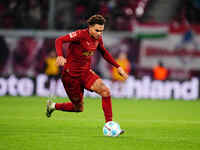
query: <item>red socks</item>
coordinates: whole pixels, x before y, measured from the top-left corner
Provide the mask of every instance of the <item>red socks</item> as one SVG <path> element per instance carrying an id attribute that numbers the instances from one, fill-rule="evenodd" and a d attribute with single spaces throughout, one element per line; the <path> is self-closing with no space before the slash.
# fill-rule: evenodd
<path id="1" fill-rule="evenodd" d="M 56 103 L 55 105 L 55 109 L 58 110 L 66 111 L 70 112 L 74 112 L 74 108 L 72 103 L 71 102 L 67 102 L 65 103 Z"/>
<path id="2" fill-rule="evenodd" d="M 104 113 L 105 118 L 105 122 L 112 121 L 112 105 L 111 98 L 110 96 L 108 97 L 102 97 L 102 106 Z M 71 102 L 68 102 L 64 103 L 56 103 L 55 105 L 55 109 L 58 110 L 66 111 L 71 112 L 76 112 L 72 103 Z"/>
<path id="3" fill-rule="evenodd" d="M 110 96 L 108 97 L 102 97 L 102 106 L 104 113 L 105 118 L 105 122 L 112 121 L 112 106 L 111 97 Z"/>

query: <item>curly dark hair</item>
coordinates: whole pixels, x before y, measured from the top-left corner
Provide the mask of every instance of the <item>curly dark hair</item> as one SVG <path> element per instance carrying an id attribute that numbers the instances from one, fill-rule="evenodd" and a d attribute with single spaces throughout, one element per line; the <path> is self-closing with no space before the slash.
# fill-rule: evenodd
<path id="1" fill-rule="evenodd" d="M 97 14 L 92 16 L 87 20 L 88 25 L 92 25 L 92 26 L 96 24 L 103 25 L 105 24 L 106 20 L 102 15 Z"/>

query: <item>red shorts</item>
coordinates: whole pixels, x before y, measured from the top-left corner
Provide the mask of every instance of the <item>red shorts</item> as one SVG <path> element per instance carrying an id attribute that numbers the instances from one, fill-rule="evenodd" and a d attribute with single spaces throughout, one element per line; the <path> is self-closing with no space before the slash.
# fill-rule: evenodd
<path id="1" fill-rule="evenodd" d="M 91 87 L 96 80 L 100 78 L 96 73 L 91 70 L 89 70 L 87 71 L 82 73 L 80 77 L 74 77 L 70 76 L 67 72 L 63 72 L 62 75 L 62 82 L 64 86 L 66 92 L 68 96 L 72 103 L 77 104 L 82 103 L 83 101 L 84 88 L 91 91 Z"/>

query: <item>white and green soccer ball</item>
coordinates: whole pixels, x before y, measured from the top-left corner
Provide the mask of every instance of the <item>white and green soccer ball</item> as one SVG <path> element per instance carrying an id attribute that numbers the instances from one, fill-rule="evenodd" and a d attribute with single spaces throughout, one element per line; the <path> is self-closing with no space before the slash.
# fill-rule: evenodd
<path id="1" fill-rule="evenodd" d="M 110 121 L 106 123 L 103 128 L 103 134 L 106 136 L 115 137 L 120 135 L 121 131 L 120 125 L 117 123 L 113 121 Z"/>

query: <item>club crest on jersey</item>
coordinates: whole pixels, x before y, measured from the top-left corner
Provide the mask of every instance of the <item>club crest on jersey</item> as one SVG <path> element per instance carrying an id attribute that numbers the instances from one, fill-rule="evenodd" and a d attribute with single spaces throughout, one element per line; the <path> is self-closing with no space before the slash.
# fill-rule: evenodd
<path id="1" fill-rule="evenodd" d="M 81 54 L 85 56 L 90 56 L 94 55 L 94 51 L 86 51 Z"/>

